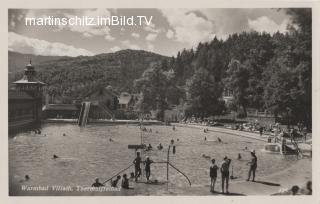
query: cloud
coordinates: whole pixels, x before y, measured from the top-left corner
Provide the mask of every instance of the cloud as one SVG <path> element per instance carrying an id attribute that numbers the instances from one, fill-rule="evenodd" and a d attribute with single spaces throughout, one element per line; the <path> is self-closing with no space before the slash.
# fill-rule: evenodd
<path id="1" fill-rule="evenodd" d="M 9 32 L 8 45 L 8 49 L 12 51 L 31 54 L 37 55 L 60 56 L 70 56 L 74 57 L 79 55 L 90 56 L 94 55 L 93 53 L 87 50 L 80 48 L 76 48 L 72 46 L 61 43 L 55 42 L 50 42 L 33 38 L 30 38 L 13 32 Z"/>
<path id="2" fill-rule="evenodd" d="M 263 16 L 266 16 L 277 24 L 281 24 L 284 19 L 289 20 L 288 16 L 284 10 L 280 10 L 267 8 L 246 8 L 248 9 L 240 8 L 225 8 L 221 9 L 217 8 L 218 9 L 200 9 L 199 11 L 206 16 L 209 20 L 213 22 L 214 27 L 213 32 L 218 38 L 226 39 L 230 34 L 236 33 L 240 33 L 246 31 L 248 32 L 254 30 L 249 25 L 248 19 L 257 19 Z M 271 29 L 272 33 L 274 31 Z"/>
<path id="3" fill-rule="evenodd" d="M 148 50 L 153 52 L 155 49 L 154 45 L 150 43 L 147 43 L 147 48 Z"/>
<path id="4" fill-rule="evenodd" d="M 163 29 L 159 28 L 157 29 L 154 23 L 150 23 L 149 25 L 145 25 L 143 28 L 145 31 L 153 33 L 159 33 L 163 31 Z"/>
<path id="5" fill-rule="evenodd" d="M 266 16 L 262 16 L 254 20 L 248 19 L 248 22 L 249 28 L 258 32 L 266 32 L 272 34 L 278 32 L 285 33 L 287 30 L 288 20 L 284 19 L 282 23 L 280 24 L 278 24 Z"/>
<path id="6" fill-rule="evenodd" d="M 140 38 L 140 34 L 136 33 L 132 33 L 131 36 L 135 38 Z"/>
<path id="7" fill-rule="evenodd" d="M 214 27 L 212 22 L 200 16 L 189 10 L 185 9 L 162 9 L 161 11 L 164 17 L 166 17 L 172 29 L 175 33 L 176 40 L 180 42 L 187 43 L 192 46 L 195 45 L 201 41 L 208 41 L 210 37 Z"/>
<path id="8" fill-rule="evenodd" d="M 169 29 L 166 34 L 166 36 L 168 39 L 172 39 L 174 36 L 174 32 L 170 29 Z"/>
<path id="9" fill-rule="evenodd" d="M 116 38 L 110 35 L 106 35 L 105 38 L 107 41 L 114 41 L 115 39 Z"/>
<path id="10" fill-rule="evenodd" d="M 153 41 L 157 38 L 157 34 L 155 33 L 150 33 L 146 36 L 146 40 L 149 41 Z"/>
<path id="11" fill-rule="evenodd" d="M 110 49 L 111 52 L 116 52 L 122 49 L 118 46 L 115 46 L 111 48 Z"/>
<path id="12" fill-rule="evenodd" d="M 108 39 L 108 34 L 109 36 L 110 29 L 108 26 L 104 25 L 99 26 L 93 25 L 66 25 L 64 26 L 62 25 L 58 27 L 61 31 L 63 29 L 73 31 L 71 32 L 76 32 L 81 33 L 84 37 L 89 38 L 93 37 L 94 36 L 107 36 L 104 38 Z M 82 18 L 82 16 L 93 17 L 91 18 L 102 17 L 110 17 L 111 13 L 106 9 L 76 9 L 71 12 L 67 12 L 63 13 L 63 16 L 70 18 L 74 18 L 77 16 L 78 18 Z"/>
<path id="13" fill-rule="evenodd" d="M 137 44 L 133 44 L 128 40 L 123 40 L 125 41 L 121 41 L 121 44 L 127 48 L 135 50 L 141 50 L 140 46 L 136 45 Z"/>

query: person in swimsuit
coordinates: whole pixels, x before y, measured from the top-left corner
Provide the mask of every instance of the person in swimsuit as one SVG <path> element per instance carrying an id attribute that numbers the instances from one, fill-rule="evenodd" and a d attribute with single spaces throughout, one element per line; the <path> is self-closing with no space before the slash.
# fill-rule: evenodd
<path id="1" fill-rule="evenodd" d="M 103 184 L 99 182 L 99 178 L 96 178 L 95 181 L 96 182 L 92 184 L 92 187 L 98 187 L 105 186 Z"/>
<path id="2" fill-rule="evenodd" d="M 125 189 L 129 189 L 129 181 L 126 174 L 123 174 L 122 182 L 121 187 Z"/>
<path id="3" fill-rule="evenodd" d="M 145 162 L 144 163 L 145 165 L 145 169 L 147 181 L 149 181 L 149 180 L 151 173 L 151 168 L 150 167 L 153 162 L 147 155 Z"/>
<path id="4" fill-rule="evenodd" d="M 227 195 L 229 193 L 228 189 L 229 185 L 229 168 L 231 161 L 232 160 L 227 158 L 229 157 L 225 156 L 223 161 L 221 165 L 220 172 L 221 172 L 222 184 L 222 193 L 226 192 L 224 190 L 224 183 L 226 183 L 226 191 Z"/>
<path id="5" fill-rule="evenodd" d="M 140 168 L 141 161 L 140 152 L 137 152 L 137 156 L 133 162 L 135 167 L 135 180 L 136 182 L 139 176 L 140 178 L 141 172 L 141 166 Z"/>
<path id="6" fill-rule="evenodd" d="M 212 161 L 212 163 L 210 167 L 210 175 L 211 181 L 210 188 L 210 192 L 214 192 L 214 187 L 216 182 L 217 176 L 217 172 L 219 168 L 215 163 L 215 159 L 210 160 Z"/>
<path id="7" fill-rule="evenodd" d="M 115 180 L 111 182 L 111 186 L 116 188 L 119 180 L 121 179 L 121 177 L 119 174 L 116 179 L 117 180 Z"/>
<path id="8" fill-rule="evenodd" d="M 249 153 L 251 153 L 251 161 L 249 162 L 250 166 L 249 173 L 248 172 L 248 177 L 247 181 L 249 181 L 251 176 L 251 171 L 253 176 L 252 179 L 253 183 L 255 180 L 255 174 L 257 167 L 257 158 L 255 154 L 255 151 L 253 150 Z"/>

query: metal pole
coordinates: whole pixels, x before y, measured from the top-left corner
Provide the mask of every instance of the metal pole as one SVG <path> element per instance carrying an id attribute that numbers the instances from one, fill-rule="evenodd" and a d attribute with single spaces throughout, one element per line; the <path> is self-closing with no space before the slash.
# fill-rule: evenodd
<path id="1" fill-rule="evenodd" d="M 168 187 L 169 179 L 169 157 L 170 149 L 171 145 L 169 145 L 167 155 L 167 185 Z"/>

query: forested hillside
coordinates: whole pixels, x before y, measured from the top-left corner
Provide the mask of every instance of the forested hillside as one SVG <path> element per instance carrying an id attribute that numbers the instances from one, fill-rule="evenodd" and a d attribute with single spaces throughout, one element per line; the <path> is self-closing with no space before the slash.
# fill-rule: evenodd
<path id="1" fill-rule="evenodd" d="M 291 17 L 292 23 L 289 27 L 289 32 L 285 34 L 281 33 L 270 34 L 253 32 L 230 35 L 225 41 L 214 38 L 211 42 L 201 43 L 193 50 L 183 50 L 170 60 L 170 72 L 166 65 L 158 64 L 149 68 L 135 84 L 138 89 L 142 92 L 144 97 L 140 104 L 141 110 L 159 109 L 159 117 L 162 117 L 163 110 L 173 103 L 179 105 L 187 116 L 205 117 L 213 115 L 223 114 L 226 108 L 237 111 L 240 116 L 246 117 L 246 108 L 253 108 L 272 111 L 275 115 L 285 117 L 294 122 L 302 122 L 311 126 L 311 85 L 312 71 L 311 48 L 312 42 L 311 9 L 287 9 L 286 11 Z M 234 101 L 226 106 L 222 100 L 222 94 L 225 89 L 233 91 Z"/>
<path id="2" fill-rule="evenodd" d="M 76 98 L 81 97 L 99 86 L 106 86 L 110 85 L 118 92 L 122 91 L 133 92 L 133 83 L 135 79 L 139 78 L 144 71 L 149 67 L 151 63 L 168 59 L 168 57 L 145 51 L 131 50 L 123 50 L 115 53 L 110 53 L 93 56 L 64 57 L 53 60 L 56 57 L 48 57 L 48 60 L 40 60 L 36 57 L 31 55 L 25 55 L 23 59 L 28 58 L 37 59 L 34 64 L 37 71 L 37 75 L 38 79 L 46 83 L 47 87 L 48 93 L 56 96 L 62 98 L 66 104 Z M 22 77 L 24 67 L 28 61 L 23 60 L 23 62 L 14 64 L 10 62 L 9 67 L 9 72 L 15 72 L 19 69 L 20 73 L 15 74 L 14 81 Z M 23 56 L 23 54 L 15 53 L 9 53 L 9 61 L 15 62 L 15 56 Z M 19 68 L 14 65 L 18 64 Z"/>

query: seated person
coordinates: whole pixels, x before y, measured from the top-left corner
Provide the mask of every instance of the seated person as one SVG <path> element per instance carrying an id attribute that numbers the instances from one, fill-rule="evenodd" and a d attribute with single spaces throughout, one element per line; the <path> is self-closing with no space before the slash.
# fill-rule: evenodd
<path id="1" fill-rule="evenodd" d="M 117 180 L 112 181 L 111 184 L 112 187 L 117 187 L 118 182 L 121 178 L 121 177 L 119 174 L 116 179 Z"/>
<path id="2" fill-rule="evenodd" d="M 125 189 L 129 189 L 129 181 L 126 174 L 123 174 L 122 182 L 121 187 Z"/>
<path id="3" fill-rule="evenodd" d="M 147 148 L 147 151 L 152 149 L 152 147 L 150 143 Z"/>
<path id="4" fill-rule="evenodd" d="M 100 183 L 98 178 L 96 178 L 95 181 L 96 182 L 92 184 L 92 187 L 98 187 L 105 186 L 101 183 Z"/>

